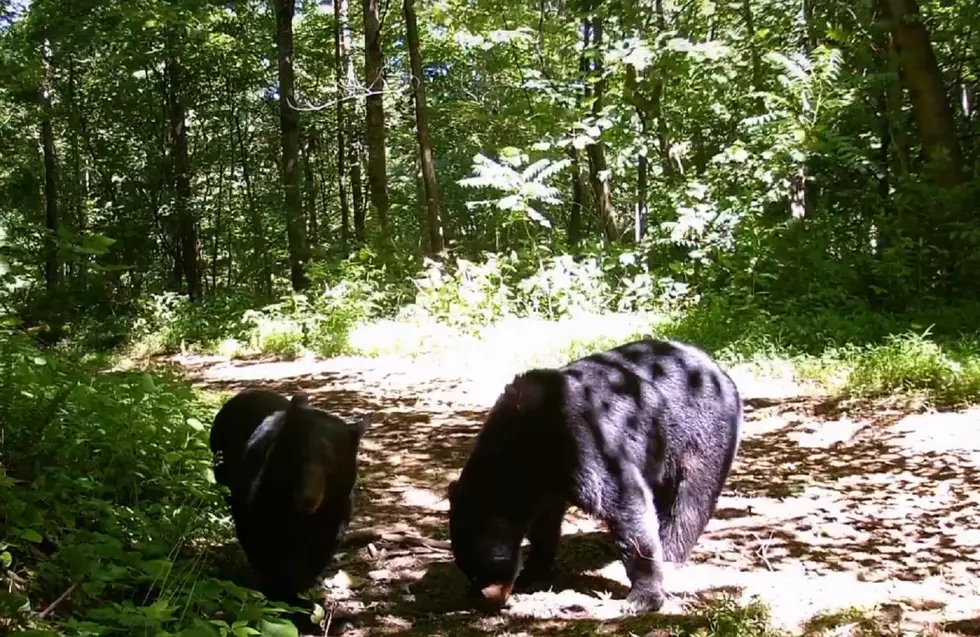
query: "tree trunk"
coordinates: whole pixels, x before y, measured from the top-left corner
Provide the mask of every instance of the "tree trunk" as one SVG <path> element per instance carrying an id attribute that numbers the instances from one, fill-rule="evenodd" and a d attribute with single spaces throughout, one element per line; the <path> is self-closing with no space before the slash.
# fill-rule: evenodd
<path id="1" fill-rule="evenodd" d="M 640 94 L 636 71 L 633 66 L 626 64 L 625 97 L 633 106 L 640 120 L 643 149 L 638 158 L 637 173 L 637 200 L 635 212 L 635 240 L 639 242 L 645 236 L 647 221 L 648 160 L 645 152 L 649 126 L 649 117 L 655 106 L 650 101 Z M 659 101 L 657 105 L 659 111 Z"/>
<path id="2" fill-rule="evenodd" d="M 45 236 L 45 252 L 44 271 L 46 287 L 49 293 L 54 293 L 60 285 L 61 269 L 58 232 L 59 226 L 58 169 L 52 118 L 52 105 L 51 68 L 49 46 L 46 40 L 44 44 L 44 71 L 43 84 L 40 95 L 42 116 L 41 129 L 41 139 L 43 152 L 45 208 L 45 224 L 47 232 Z"/>
<path id="3" fill-rule="evenodd" d="M 352 96 L 349 92 L 350 86 L 345 80 L 350 64 L 350 44 L 351 38 L 348 17 L 348 7 L 347 0 L 334 0 L 335 30 L 335 75 L 338 88 L 341 92 L 336 104 L 337 150 L 337 175 L 338 197 L 341 214 L 341 237 L 342 251 L 346 256 L 350 240 L 350 212 L 347 191 L 348 170 L 347 161 L 350 152 L 345 134 L 350 125 L 346 112 L 346 99 Z"/>
<path id="4" fill-rule="evenodd" d="M 230 80 L 225 80 L 230 112 L 233 120 L 247 202 L 247 208 L 252 248 L 252 263 L 259 266 L 259 292 L 266 299 L 270 299 L 272 295 L 272 277 L 271 266 L 266 248 L 264 224 L 257 207 L 242 125 L 232 94 Z"/>
<path id="5" fill-rule="evenodd" d="M 937 183 L 944 186 L 954 186 L 962 182 L 963 159 L 956 134 L 952 111 L 948 103 L 941 73 L 917 4 L 915 0 L 887 0 L 891 22 L 892 35 L 899 54 L 904 83 L 909 91 L 914 116 L 921 135 L 923 153 L 935 169 Z"/>
<path id="6" fill-rule="evenodd" d="M 742 0 L 741 8 L 742 12 L 742 16 L 747 34 L 747 40 L 749 49 L 752 73 L 752 88 L 757 92 L 763 90 L 763 77 L 761 61 L 758 49 L 758 45 L 754 42 L 755 36 L 754 18 L 751 6 L 751 0 Z"/>
<path id="7" fill-rule="evenodd" d="M 571 168 L 572 204 L 569 216 L 569 222 L 567 232 L 567 239 L 570 248 L 573 252 L 577 250 L 581 236 L 581 228 L 582 210 L 584 202 L 584 191 L 581 176 L 581 170 L 578 150 L 571 144 L 568 148 L 568 154 L 571 161 Z"/>
<path id="8" fill-rule="evenodd" d="M 310 129 L 303 154 L 304 164 L 304 185 L 306 197 L 305 205 L 306 215 L 309 231 L 310 243 L 314 245 L 319 244 L 319 225 L 316 207 L 317 187 L 313 166 L 312 154 L 316 143 L 316 132 Z"/>
<path id="9" fill-rule="evenodd" d="M 214 215 L 213 219 L 214 233 L 212 242 L 211 259 L 211 290 L 216 292 L 217 288 L 218 267 L 219 261 L 221 237 L 223 225 L 223 210 L 225 198 L 224 186 L 225 168 L 224 164 L 219 162 L 218 165 L 218 191 L 217 200 L 214 206 Z M 228 249 L 229 253 L 229 261 L 231 256 L 231 247 L 229 243 Z M 226 287 L 230 286 L 230 280 L 226 282 Z"/>
<path id="10" fill-rule="evenodd" d="M 362 169 L 362 152 L 360 143 L 354 142 L 350 147 L 350 172 L 353 212 L 353 221 L 355 240 L 359 243 L 363 243 L 366 238 L 364 203 L 364 186 L 361 179 Z"/>
<path id="11" fill-rule="evenodd" d="M 188 297 L 193 301 L 199 301 L 203 295 L 201 271 L 199 264 L 199 241 L 196 221 L 190 206 L 191 192 L 189 169 L 189 156 L 185 106 L 184 102 L 183 69 L 177 48 L 183 44 L 180 36 L 172 31 L 168 34 L 168 53 L 167 70 L 169 81 L 169 99 L 172 175 L 174 182 L 174 205 L 177 221 L 180 269 L 186 282 Z"/>
<path id="12" fill-rule="evenodd" d="M 586 146 L 590 170 L 590 180 L 594 193 L 605 243 L 610 244 L 617 242 L 618 235 L 609 179 L 610 178 L 603 145 L 600 140 Z M 593 44 L 597 52 L 597 58 L 593 71 L 596 80 L 594 84 L 592 113 L 597 119 L 600 115 L 607 81 L 604 77 L 604 69 L 602 61 L 602 18 L 594 16 L 592 22 Z"/>
<path id="13" fill-rule="evenodd" d="M 306 272 L 309 254 L 300 190 L 299 153 L 299 143 L 300 129 L 299 112 L 295 107 L 292 24 L 296 0 L 276 0 L 277 27 L 276 40 L 278 53 L 279 99 L 282 157 L 281 170 L 292 288 L 296 291 L 305 290 L 309 284 Z"/>
<path id="14" fill-rule="evenodd" d="M 79 136 L 81 116 L 77 91 L 78 81 L 74 57 L 69 55 L 68 66 L 68 89 L 70 140 L 72 172 L 71 195 L 71 222 L 77 236 L 82 236 L 85 232 L 87 222 L 83 202 L 87 200 L 86 180 L 82 177 L 81 153 Z M 81 289 L 85 289 L 87 281 L 88 255 L 76 255 L 70 272 L 75 284 Z"/>
<path id="15" fill-rule="evenodd" d="M 435 255 L 442 253 L 445 247 L 442 214 L 442 205 L 435 172 L 432 143 L 427 124 L 424 79 L 416 15 L 414 9 L 414 0 L 405 0 L 403 5 L 414 88 L 416 129 L 425 193 L 430 250 L 430 254 Z"/>
<path id="16" fill-rule="evenodd" d="M 388 213 L 390 204 L 387 185 L 385 134 L 385 119 L 383 97 L 381 31 L 379 12 L 379 0 L 363 0 L 365 57 L 365 74 L 368 93 L 366 100 L 366 136 L 368 156 L 368 176 L 371 200 L 377 215 L 382 241 L 386 242 L 390 238 Z"/>

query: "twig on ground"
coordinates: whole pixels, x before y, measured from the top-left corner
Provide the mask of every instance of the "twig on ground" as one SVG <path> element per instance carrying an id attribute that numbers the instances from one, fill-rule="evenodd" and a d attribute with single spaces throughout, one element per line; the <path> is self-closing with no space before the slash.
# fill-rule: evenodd
<path id="1" fill-rule="evenodd" d="M 333 615 L 333 606 L 331 606 L 326 619 L 323 637 L 327 637 L 329 633 L 331 623 Z"/>
<path id="2" fill-rule="evenodd" d="M 78 582 L 75 582 L 46 608 L 39 613 L 39 618 L 44 618 L 54 610 L 54 608 L 67 598 L 78 586 Z"/>
<path id="3" fill-rule="evenodd" d="M 773 571 L 774 570 L 767 556 L 768 549 L 772 542 L 773 535 L 770 531 L 769 539 L 762 541 L 758 534 L 752 533 L 760 542 L 760 548 L 756 551 L 769 571 Z"/>
<path id="4" fill-rule="evenodd" d="M 382 542 L 426 548 L 439 551 L 451 551 L 451 543 L 447 541 L 428 538 L 406 531 L 395 529 L 364 529 L 350 534 L 344 539 L 343 546 L 350 548 L 358 548 L 374 542 Z"/>

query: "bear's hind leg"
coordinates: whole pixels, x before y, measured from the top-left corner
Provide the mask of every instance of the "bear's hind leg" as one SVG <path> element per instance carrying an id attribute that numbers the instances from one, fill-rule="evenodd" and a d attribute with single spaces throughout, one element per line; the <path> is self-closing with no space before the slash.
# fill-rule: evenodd
<path id="1" fill-rule="evenodd" d="M 631 589 L 626 601 L 634 612 L 659 611 L 665 600 L 663 585 L 663 567 L 664 553 L 660 538 L 658 519 L 651 492 L 639 471 L 627 469 L 622 477 L 616 509 L 611 512 L 606 522 L 614 536 L 631 584 Z"/>
<path id="2" fill-rule="evenodd" d="M 715 471 L 708 462 L 704 462 L 700 471 L 689 471 L 682 473 L 676 483 L 666 488 L 672 489 L 672 494 L 662 493 L 660 489 L 655 489 L 654 496 L 658 503 L 665 503 L 657 509 L 660 516 L 660 536 L 664 552 L 664 559 L 671 562 L 682 563 L 687 559 L 710 520 L 720 494 L 720 488 L 713 474 L 705 473 L 707 471 Z"/>

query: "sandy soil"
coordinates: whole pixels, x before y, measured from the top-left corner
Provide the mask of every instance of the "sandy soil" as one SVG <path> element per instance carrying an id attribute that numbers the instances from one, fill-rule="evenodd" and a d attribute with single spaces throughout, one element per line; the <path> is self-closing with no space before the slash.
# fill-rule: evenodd
<path id="1" fill-rule="evenodd" d="M 843 404 L 804 394 L 785 382 L 770 382 L 734 373 L 746 403 L 745 437 L 719 508 L 688 563 L 669 566 L 665 581 L 670 597 L 657 626 L 680 624 L 696 605 L 721 597 L 746 605 L 755 596 L 769 606 L 773 625 L 792 634 L 856 634 L 862 627 L 848 609 L 868 608 L 877 620 L 872 634 L 980 634 L 980 489 L 976 488 L 980 455 L 980 408 L 942 414 L 878 404 Z M 185 357 L 176 360 L 197 382 L 214 390 L 236 391 L 249 385 L 307 391 L 313 404 L 338 412 L 374 412 L 374 423 L 362 445 L 361 476 L 352 536 L 371 540 L 337 555 L 337 574 L 327 581 L 326 601 L 340 612 L 357 616 L 352 634 L 578 634 L 608 627 L 647 635 L 668 634 L 645 625 L 620 624 L 619 601 L 628 589 L 628 580 L 605 533 L 597 523 L 574 510 L 567 514 L 557 576 L 551 590 L 515 595 L 499 616 L 474 611 L 462 598 L 463 581 L 446 550 L 404 538 L 447 539 L 445 486 L 458 471 L 488 408 L 515 370 L 437 360 L 391 358 L 233 362 L 218 358 Z"/>

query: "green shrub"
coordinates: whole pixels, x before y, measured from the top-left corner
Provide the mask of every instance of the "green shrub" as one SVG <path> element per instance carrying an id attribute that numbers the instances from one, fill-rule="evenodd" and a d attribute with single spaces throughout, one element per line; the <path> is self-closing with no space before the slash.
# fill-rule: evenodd
<path id="1" fill-rule="evenodd" d="M 930 339 L 927 333 L 907 332 L 888 336 L 882 345 L 868 347 L 853 355 L 853 367 L 845 387 L 850 394 L 866 396 L 881 396 L 897 393 L 920 393 L 930 397 L 940 404 L 951 404 L 980 400 L 980 351 L 962 341 L 959 355 Z"/>
<path id="2" fill-rule="evenodd" d="M 26 337 L 5 333 L 0 334 L 0 415 L 4 433 L 0 448 L 0 489 L 3 493 L 3 508 L 0 512 L 0 613 L 18 626 L 55 629 L 58 634 L 81 635 L 163 634 L 200 624 L 199 616 L 255 624 L 278 611 L 268 608 L 259 594 L 213 577 L 206 569 L 209 546 L 227 538 L 231 529 L 218 513 L 225 507 L 212 482 L 206 426 L 216 406 L 198 399 L 188 383 L 163 373 L 105 371 L 91 362 L 38 351 Z M 33 612 L 45 607 L 67 590 L 69 599 L 43 620 Z"/>

